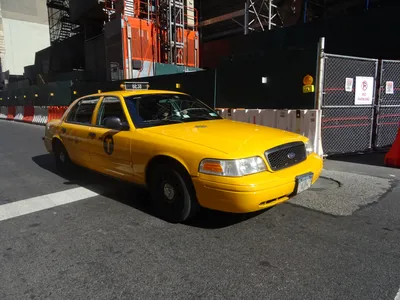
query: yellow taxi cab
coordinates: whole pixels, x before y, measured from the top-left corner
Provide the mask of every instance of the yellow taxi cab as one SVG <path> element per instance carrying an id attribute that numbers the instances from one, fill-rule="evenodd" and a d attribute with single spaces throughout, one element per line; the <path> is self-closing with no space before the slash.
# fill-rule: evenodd
<path id="1" fill-rule="evenodd" d="M 200 207 L 232 213 L 247 213 L 265 209 L 283 202 L 309 188 L 319 178 L 323 165 L 323 159 L 313 152 L 313 146 L 307 138 L 301 135 L 273 128 L 224 119 L 214 110 L 190 95 L 173 91 L 149 90 L 147 83 L 125 83 L 120 91 L 108 92 L 84 96 L 74 101 L 69 107 L 61 119 L 48 122 L 45 128 L 44 144 L 48 151 L 54 154 L 56 165 L 63 171 L 69 170 L 73 165 L 79 165 L 97 172 L 147 187 L 150 193 L 151 201 L 158 216 L 170 222 L 182 222 L 194 216 Z"/>

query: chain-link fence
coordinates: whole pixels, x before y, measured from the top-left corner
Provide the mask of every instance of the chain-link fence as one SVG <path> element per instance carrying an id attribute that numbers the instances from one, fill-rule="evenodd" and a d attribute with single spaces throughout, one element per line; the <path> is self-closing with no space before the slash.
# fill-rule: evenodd
<path id="1" fill-rule="evenodd" d="M 321 106 L 322 110 L 322 133 L 323 149 L 326 154 L 343 153 L 363 151 L 371 149 L 372 145 L 374 122 L 374 114 L 376 87 L 376 80 L 378 69 L 378 60 L 337 55 L 325 54 L 324 63 L 324 78 L 323 82 L 324 86 Z"/>
<path id="2" fill-rule="evenodd" d="M 400 61 L 395 61 L 383 60 L 381 66 L 380 80 L 379 99 L 377 110 L 375 147 L 382 148 L 392 145 L 396 137 L 400 121 Z"/>

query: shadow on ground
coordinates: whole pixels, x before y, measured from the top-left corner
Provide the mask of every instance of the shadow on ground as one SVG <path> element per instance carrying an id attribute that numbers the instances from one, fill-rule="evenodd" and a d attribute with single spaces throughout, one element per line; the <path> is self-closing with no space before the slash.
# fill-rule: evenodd
<path id="1" fill-rule="evenodd" d="M 327 160 L 338 161 L 354 163 L 368 165 L 385 167 L 384 162 L 384 158 L 387 152 L 385 151 L 381 151 L 383 152 L 364 153 L 335 155 L 329 156 L 328 155 Z"/>
<path id="2" fill-rule="evenodd" d="M 119 181 L 114 179 L 77 166 L 76 170 L 70 175 L 61 174 L 56 168 L 52 154 L 46 154 L 33 157 L 31 158 L 38 166 L 59 176 L 65 179 L 64 185 L 78 185 L 86 188 L 96 193 L 124 204 L 148 214 L 154 216 L 149 205 L 149 194 L 144 188 L 133 185 L 129 183 Z M 206 209 L 202 209 L 196 218 L 186 223 L 185 225 L 206 229 L 217 229 L 231 226 L 252 218 L 264 212 L 264 211 L 248 214 L 232 214 L 214 211 Z"/>

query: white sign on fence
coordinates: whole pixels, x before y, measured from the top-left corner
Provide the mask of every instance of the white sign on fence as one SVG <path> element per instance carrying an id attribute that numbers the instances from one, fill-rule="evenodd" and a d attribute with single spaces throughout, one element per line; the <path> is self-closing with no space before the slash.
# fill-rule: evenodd
<path id="1" fill-rule="evenodd" d="M 353 90 L 353 80 L 354 82 L 353 78 L 346 78 L 345 89 L 346 92 L 352 92 Z"/>
<path id="2" fill-rule="evenodd" d="M 355 105 L 371 105 L 373 104 L 374 84 L 374 77 L 356 77 L 355 98 Z"/>
<path id="3" fill-rule="evenodd" d="M 394 82 L 392 81 L 386 81 L 386 89 L 385 93 L 388 94 L 394 94 Z"/>

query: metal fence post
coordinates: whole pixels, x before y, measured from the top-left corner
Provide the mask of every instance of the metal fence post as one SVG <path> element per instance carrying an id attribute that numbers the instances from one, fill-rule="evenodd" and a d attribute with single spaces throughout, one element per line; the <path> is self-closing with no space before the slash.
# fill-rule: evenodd
<path id="1" fill-rule="evenodd" d="M 323 98 L 323 85 L 324 79 L 325 63 L 324 65 L 325 57 L 324 53 L 325 51 L 325 38 L 321 36 L 318 46 L 317 62 L 316 83 L 317 88 L 315 96 L 315 106 L 317 109 L 321 109 Z"/>
<path id="2" fill-rule="evenodd" d="M 315 102 L 315 106 L 317 110 L 318 117 L 317 118 L 317 126 L 318 130 L 314 141 L 314 148 L 318 154 L 323 155 L 322 139 L 321 141 L 322 133 L 321 129 L 322 123 L 322 106 L 324 89 L 325 65 L 325 37 L 321 37 L 319 42 L 318 49 L 317 60 L 316 85 Z"/>
<path id="3" fill-rule="evenodd" d="M 374 145 L 375 149 L 376 150 L 384 149 L 392 145 L 396 138 L 400 121 L 400 99 L 399 95 L 400 79 L 400 61 L 392 60 L 382 60 L 380 66 L 380 79 L 379 81 L 380 85 L 376 110 L 375 127 L 376 125 Z"/>
<path id="4" fill-rule="evenodd" d="M 217 108 L 217 84 L 218 80 L 217 73 L 217 67 L 214 72 L 214 102 L 213 100 L 214 104 L 214 109 Z"/>
<path id="5" fill-rule="evenodd" d="M 376 150 L 377 139 L 378 131 L 378 122 L 380 104 L 381 96 L 381 87 L 382 69 L 383 71 L 382 65 L 382 61 L 378 60 L 376 63 L 375 81 L 374 90 L 374 102 L 373 100 L 374 107 L 372 117 L 373 126 L 371 130 L 371 151 Z"/>

